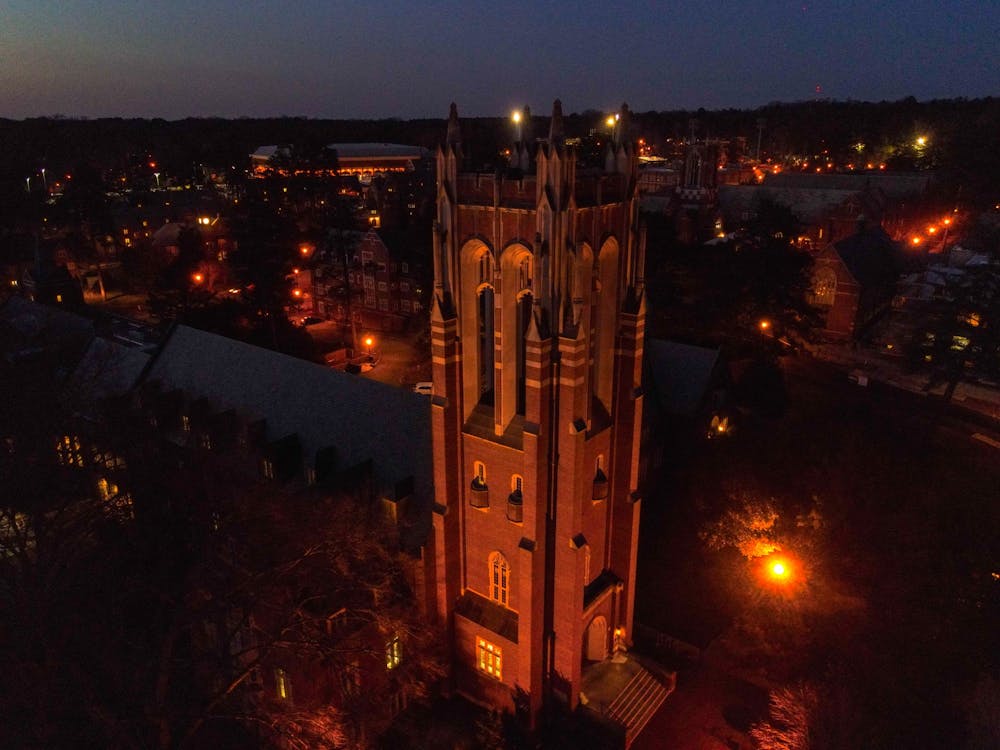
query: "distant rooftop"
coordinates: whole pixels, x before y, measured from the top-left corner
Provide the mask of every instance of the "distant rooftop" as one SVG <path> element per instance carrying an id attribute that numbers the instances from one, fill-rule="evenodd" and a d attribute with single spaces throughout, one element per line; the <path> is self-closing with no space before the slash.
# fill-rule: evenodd
<path id="1" fill-rule="evenodd" d="M 332 143 L 327 145 L 328 149 L 336 151 L 339 160 L 408 159 L 418 159 L 430 157 L 430 153 L 426 148 L 401 144 L 365 142 L 367 143 Z M 283 145 L 266 145 L 260 147 L 252 154 L 252 158 L 259 160 L 267 160 L 282 152 L 287 152 L 289 146 Z"/>

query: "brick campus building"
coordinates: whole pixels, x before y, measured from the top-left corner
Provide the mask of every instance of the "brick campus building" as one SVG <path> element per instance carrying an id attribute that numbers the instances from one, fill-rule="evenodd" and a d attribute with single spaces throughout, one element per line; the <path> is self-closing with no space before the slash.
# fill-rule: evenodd
<path id="1" fill-rule="evenodd" d="M 560 102 L 555 102 L 548 140 L 533 141 L 527 134 L 513 147 L 512 168 L 501 174 L 464 172 L 459 120 L 453 103 L 445 143 L 437 155 L 437 220 L 434 231 L 434 292 L 431 315 L 433 370 L 432 428 L 436 501 L 428 561 L 428 605 L 451 637 L 454 687 L 469 698 L 535 719 L 546 695 L 574 709 L 588 668 L 626 647 L 631 638 L 640 504 L 636 491 L 642 403 L 641 380 L 645 308 L 643 284 L 644 238 L 638 223 L 637 156 L 620 134 L 627 132 L 627 107 L 600 167 L 584 167 L 564 140 Z"/>

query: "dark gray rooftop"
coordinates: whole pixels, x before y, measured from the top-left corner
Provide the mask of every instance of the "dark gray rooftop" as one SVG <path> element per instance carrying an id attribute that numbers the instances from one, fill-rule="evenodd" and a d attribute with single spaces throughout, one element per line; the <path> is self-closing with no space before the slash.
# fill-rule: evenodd
<path id="1" fill-rule="evenodd" d="M 266 420 L 267 440 L 272 441 L 294 433 L 299 437 L 307 462 L 312 463 L 319 449 L 335 446 L 338 464 L 345 467 L 371 459 L 377 489 L 390 497 L 397 482 L 413 477 L 415 494 L 426 501 L 432 497 L 432 469 L 430 422 L 430 400 L 424 396 L 179 324 L 174 330 L 145 376 L 209 401 L 217 411 L 232 409 L 246 416 Z"/>
<path id="2" fill-rule="evenodd" d="M 719 356 L 718 350 L 663 340 L 649 339 L 645 345 L 644 379 L 647 391 L 663 413 L 690 416 L 697 412 L 710 386 Z"/>

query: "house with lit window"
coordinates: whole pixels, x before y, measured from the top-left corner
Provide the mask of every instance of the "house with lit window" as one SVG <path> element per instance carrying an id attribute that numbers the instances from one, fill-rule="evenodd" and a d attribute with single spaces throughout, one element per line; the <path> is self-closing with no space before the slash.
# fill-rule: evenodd
<path id="1" fill-rule="evenodd" d="M 825 247 L 816 255 L 812 277 L 812 303 L 822 310 L 824 317 L 823 337 L 833 340 L 847 340 L 860 338 L 872 323 L 888 310 L 891 305 L 901 266 L 897 246 L 880 226 L 870 227 L 862 222 L 855 233 Z"/>
<path id="2" fill-rule="evenodd" d="M 403 331 L 413 319 L 422 319 L 427 296 L 428 266 L 424 241 L 409 234 L 370 230 L 366 232 L 342 232 L 315 253 L 309 266 L 314 314 L 325 319 L 346 322 L 351 319 L 366 330 Z"/>

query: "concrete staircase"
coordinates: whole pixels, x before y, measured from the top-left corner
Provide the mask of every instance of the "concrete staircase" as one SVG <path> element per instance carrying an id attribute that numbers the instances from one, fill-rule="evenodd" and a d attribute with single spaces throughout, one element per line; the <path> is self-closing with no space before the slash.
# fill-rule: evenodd
<path id="1" fill-rule="evenodd" d="M 673 689 L 672 685 L 668 688 L 648 671 L 641 666 L 624 689 L 606 709 L 605 716 L 619 724 L 625 728 L 626 747 L 631 745 Z"/>

